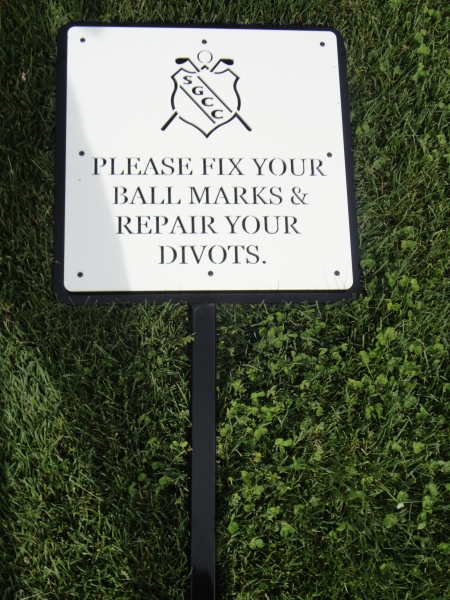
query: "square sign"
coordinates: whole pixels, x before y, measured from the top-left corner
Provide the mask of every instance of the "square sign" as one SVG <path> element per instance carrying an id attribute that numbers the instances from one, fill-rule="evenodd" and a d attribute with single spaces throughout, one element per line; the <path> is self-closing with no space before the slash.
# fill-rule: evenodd
<path id="1" fill-rule="evenodd" d="M 351 297 L 359 287 L 359 264 L 344 45 L 337 31 L 321 29 L 287 29 L 84 25 L 71 25 L 60 31 L 58 46 L 57 139 L 54 287 L 62 300 L 73 303 L 120 301 L 156 301 L 175 300 L 224 302 L 325 300 Z"/>

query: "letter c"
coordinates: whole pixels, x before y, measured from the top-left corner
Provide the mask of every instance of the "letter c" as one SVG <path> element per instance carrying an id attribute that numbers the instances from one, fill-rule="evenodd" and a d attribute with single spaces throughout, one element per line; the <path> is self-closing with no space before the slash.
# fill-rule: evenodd
<path id="1" fill-rule="evenodd" d="M 209 97 L 203 98 L 201 102 L 204 106 L 209 107 L 213 106 L 213 102 L 214 104 L 213 98 Z M 207 104 L 208 99 L 209 100 L 211 100 L 211 103 L 209 104 Z"/>
<path id="2" fill-rule="evenodd" d="M 222 116 L 218 116 L 217 113 L 223 113 L 223 111 L 218 109 L 211 111 L 211 116 L 216 119 L 221 119 L 224 117 Z"/>

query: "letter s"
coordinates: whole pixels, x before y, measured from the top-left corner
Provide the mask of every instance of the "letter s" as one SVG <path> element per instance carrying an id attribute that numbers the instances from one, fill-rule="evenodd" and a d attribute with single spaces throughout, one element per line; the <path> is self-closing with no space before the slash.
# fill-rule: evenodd
<path id="1" fill-rule="evenodd" d="M 253 261 L 249 260 L 249 258 L 246 258 L 246 263 L 249 264 L 257 264 L 259 261 L 259 256 L 250 250 L 251 247 L 257 251 L 258 251 L 258 246 L 248 246 L 246 249 L 247 253 L 251 256 L 255 258 L 257 260 Z"/>
<path id="2" fill-rule="evenodd" d="M 184 76 L 183 79 L 185 84 L 188 85 L 192 84 L 192 76 L 188 75 L 186 76 Z"/>

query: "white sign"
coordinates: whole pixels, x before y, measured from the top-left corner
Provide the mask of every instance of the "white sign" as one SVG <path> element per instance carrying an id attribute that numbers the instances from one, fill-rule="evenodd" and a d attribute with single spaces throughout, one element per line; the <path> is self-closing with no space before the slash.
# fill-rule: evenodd
<path id="1" fill-rule="evenodd" d="M 70 292 L 122 292 L 292 290 L 349 290 L 354 283 L 354 259 L 352 255 L 347 176 L 337 34 L 332 31 L 99 26 L 73 26 L 67 29 L 67 65 L 64 218 L 64 287 Z"/>

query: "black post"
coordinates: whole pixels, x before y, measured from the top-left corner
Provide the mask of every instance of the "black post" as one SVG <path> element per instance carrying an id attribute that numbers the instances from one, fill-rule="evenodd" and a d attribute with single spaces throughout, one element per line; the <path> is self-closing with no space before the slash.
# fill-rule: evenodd
<path id="1" fill-rule="evenodd" d="M 192 357 L 192 454 L 191 489 L 191 600 L 215 600 L 215 454 L 216 450 L 215 387 L 216 372 L 215 365 L 215 304 L 192 304 L 194 339 Z"/>

